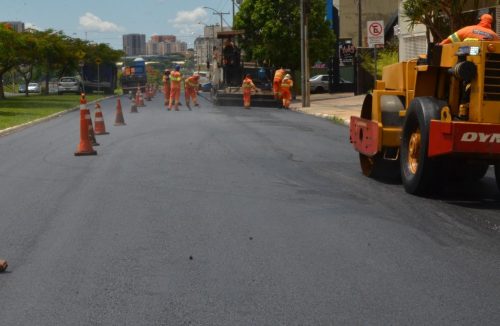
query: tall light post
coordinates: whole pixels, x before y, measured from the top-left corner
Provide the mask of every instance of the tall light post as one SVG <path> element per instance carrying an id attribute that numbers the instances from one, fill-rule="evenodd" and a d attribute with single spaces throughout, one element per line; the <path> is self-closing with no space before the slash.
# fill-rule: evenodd
<path id="1" fill-rule="evenodd" d="M 220 17 L 220 23 L 221 33 L 223 30 L 223 15 L 227 15 L 230 13 L 228 12 L 221 12 L 214 9 L 210 7 L 205 6 L 202 8 L 212 10 L 214 15 L 219 15 Z"/>

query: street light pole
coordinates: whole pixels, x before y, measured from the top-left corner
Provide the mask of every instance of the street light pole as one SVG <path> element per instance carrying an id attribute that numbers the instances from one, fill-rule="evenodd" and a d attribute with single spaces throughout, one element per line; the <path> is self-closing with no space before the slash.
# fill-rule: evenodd
<path id="1" fill-rule="evenodd" d="M 214 15 L 219 15 L 220 17 L 220 23 L 221 33 L 223 30 L 223 15 L 227 15 L 231 13 L 227 12 L 221 12 L 214 9 L 210 7 L 204 6 L 203 8 L 212 10 Z"/>

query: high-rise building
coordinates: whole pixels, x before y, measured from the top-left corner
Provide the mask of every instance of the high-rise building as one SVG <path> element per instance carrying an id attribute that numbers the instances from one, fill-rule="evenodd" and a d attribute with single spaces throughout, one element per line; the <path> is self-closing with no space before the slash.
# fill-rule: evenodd
<path id="1" fill-rule="evenodd" d="M 173 53 L 182 53 L 186 52 L 187 48 L 187 43 L 176 40 L 176 36 L 172 35 L 153 35 L 146 45 L 146 53 L 149 55 L 163 55 Z"/>
<path id="2" fill-rule="evenodd" d="M 9 26 L 13 30 L 18 32 L 22 32 L 25 30 L 25 26 L 24 22 L 18 21 L 5 21 L 7 22 L 2 22 L 2 24 L 5 24 Z"/>
<path id="3" fill-rule="evenodd" d="M 133 56 L 142 55 L 146 54 L 146 46 L 145 35 L 143 34 L 125 34 L 127 35 L 123 35 L 123 50 L 127 56 Z"/>
<path id="4" fill-rule="evenodd" d="M 172 43 L 176 42 L 176 36 L 174 35 L 155 35 L 151 36 L 151 42 L 158 43 L 163 42 L 167 42 Z"/>

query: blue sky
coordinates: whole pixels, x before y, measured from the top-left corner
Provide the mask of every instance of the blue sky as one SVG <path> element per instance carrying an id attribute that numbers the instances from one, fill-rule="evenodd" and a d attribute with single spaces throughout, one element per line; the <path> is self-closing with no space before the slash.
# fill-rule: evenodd
<path id="1" fill-rule="evenodd" d="M 100 43 L 107 43 L 115 49 L 122 49 L 122 34 L 137 33 L 145 34 L 147 40 L 154 34 L 171 34 L 176 35 L 178 40 L 187 42 L 188 46 L 192 46 L 195 38 L 203 33 L 203 24 L 208 25 L 220 23 L 220 15 L 214 15 L 214 10 L 219 12 L 228 12 L 228 15 L 224 15 L 224 26 L 232 24 L 232 0 L 79 0 L 0 0 L 0 21 L 22 21 L 27 25 L 42 30 L 50 28 L 63 31 L 66 35 Z M 202 8 L 209 7 L 213 10 Z"/>

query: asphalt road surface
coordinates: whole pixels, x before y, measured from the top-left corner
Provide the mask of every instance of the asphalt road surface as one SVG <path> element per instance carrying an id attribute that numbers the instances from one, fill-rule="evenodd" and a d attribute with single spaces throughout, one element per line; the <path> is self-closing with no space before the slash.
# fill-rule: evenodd
<path id="1" fill-rule="evenodd" d="M 79 140 L 79 112 L 75 111 L 0 138 L 0 257 L 9 261 L 8 271 L 0 275 L 0 325 L 405 325 L 498 325 L 500 321 L 500 256 L 499 195 L 491 170 L 481 182 L 467 185 L 452 185 L 432 199 L 407 195 L 401 185 L 374 181 L 361 175 L 357 156 L 348 141 L 348 129 L 326 120 L 289 111 L 265 108 L 216 107 L 202 99 L 201 107 L 188 111 L 184 104 L 179 112 L 166 112 L 160 95 L 135 114 L 130 113 L 130 100 L 121 97 L 126 126 L 114 126 L 116 98 L 101 102 L 108 135 L 98 136 L 97 156 L 74 157 Z"/>

